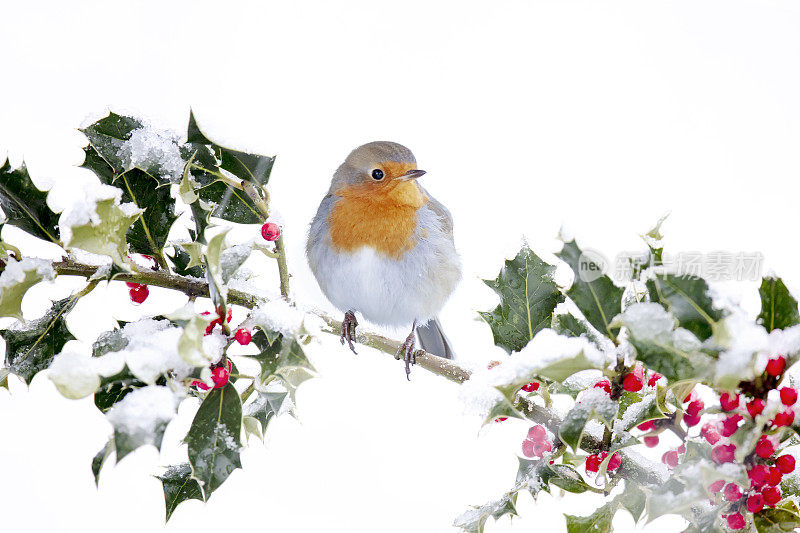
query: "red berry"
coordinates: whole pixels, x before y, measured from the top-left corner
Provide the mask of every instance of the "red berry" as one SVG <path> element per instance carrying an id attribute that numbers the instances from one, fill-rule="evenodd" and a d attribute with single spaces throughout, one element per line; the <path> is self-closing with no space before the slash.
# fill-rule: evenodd
<path id="1" fill-rule="evenodd" d="M 230 370 L 224 367 L 216 367 L 212 369 L 211 375 L 212 381 L 215 383 L 214 388 L 222 388 L 227 384 L 229 380 Z"/>
<path id="2" fill-rule="evenodd" d="M 663 377 L 661 374 L 657 373 L 653 373 L 650 377 L 648 381 L 648 385 L 652 387 L 656 385 L 659 380 Z"/>
<path id="3" fill-rule="evenodd" d="M 693 389 L 688 395 L 684 397 L 683 402 L 683 403 L 687 403 L 697 399 L 697 394 L 695 390 Z"/>
<path id="4" fill-rule="evenodd" d="M 748 476 L 751 482 L 751 486 L 758 488 L 765 484 L 767 475 L 769 471 L 769 467 L 762 464 L 757 464 L 752 467 L 748 472 Z"/>
<path id="5" fill-rule="evenodd" d="M 704 408 L 704 402 L 698 399 L 693 401 L 686 407 L 685 412 L 692 416 L 698 415 Z"/>
<path id="6" fill-rule="evenodd" d="M 678 448 L 677 450 L 679 454 L 685 454 L 686 452 L 686 448 L 685 444 L 681 444 Z"/>
<path id="7" fill-rule="evenodd" d="M 701 416 L 699 415 L 692 416 L 692 415 L 685 414 L 683 417 L 683 420 L 687 427 L 692 427 L 698 425 L 701 420 Z"/>
<path id="8" fill-rule="evenodd" d="M 144 285 L 138 283 L 132 282 L 125 282 L 127 287 L 132 289 L 135 288 L 142 286 Z"/>
<path id="9" fill-rule="evenodd" d="M 522 444 L 522 451 L 523 455 L 530 458 L 535 456 L 534 447 L 536 443 L 529 439 L 525 439 Z"/>
<path id="10" fill-rule="evenodd" d="M 776 486 L 780 484 L 783 475 L 781 471 L 778 467 L 772 466 L 774 467 L 769 467 L 766 475 L 765 480 L 768 485 Z"/>
<path id="11" fill-rule="evenodd" d="M 737 484 L 733 483 L 728 483 L 724 488 L 723 493 L 726 500 L 733 502 L 740 500 L 743 494 Z"/>
<path id="12" fill-rule="evenodd" d="M 731 411 L 737 408 L 739 404 L 739 395 L 737 394 L 730 395 L 729 393 L 725 392 L 720 396 L 720 404 L 723 410 L 727 411 Z"/>
<path id="13" fill-rule="evenodd" d="M 525 385 L 523 385 L 521 389 L 526 392 L 533 392 L 539 389 L 540 385 L 538 382 L 532 382 Z"/>
<path id="14" fill-rule="evenodd" d="M 502 422 L 508 419 L 508 417 L 499 417 L 495 419 L 495 422 Z"/>
<path id="15" fill-rule="evenodd" d="M 795 467 L 795 459 L 792 455 L 786 454 L 780 456 L 776 459 L 775 463 L 782 473 L 788 474 L 794 471 Z"/>
<path id="16" fill-rule="evenodd" d="M 758 441 L 755 447 L 755 453 L 760 457 L 765 459 L 771 457 L 775 450 L 774 444 L 767 438 L 762 436 Z"/>
<path id="17" fill-rule="evenodd" d="M 632 372 L 625 375 L 622 383 L 623 389 L 629 392 L 636 392 L 640 391 L 643 387 L 642 379 L 638 376 Z"/>
<path id="18" fill-rule="evenodd" d="M 278 225 L 272 222 L 267 222 L 262 226 L 261 231 L 262 236 L 265 240 L 270 241 L 275 241 L 280 237 L 281 231 Z"/>
<path id="19" fill-rule="evenodd" d="M 250 343 L 252 336 L 249 330 L 245 328 L 241 328 L 236 331 L 235 335 L 235 339 L 238 343 L 242 345 L 246 345 Z"/>
<path id="20" fill-rule="evenodd" d="M 722 423 L 722 427 L 721 434 L 725 437 L 729 437 L 733 435 L 738 429 L 738 422 L 742 420 L 743 416 L 735 414 L 726 418 Z"/>
<path id="21" fill-rule="evenodd" d="M 547 439 L 547 432 L 543 425 L 536 425 L 529 428 L 529 429 L 527 438 L 532 440 L 535 442 L 543 441 Z"/>
<path id="22" fill-rule="evenodd" d="M 650 420 L 638 425 L 637 428 L 640 430 L 644 431 L 648 431 L 655 428 L 655 422 L 654 420 Z"/>
<path id="23" fill-rule="evenodd" d="M 200 380 L 193 380 L 191 384 L 193 386 L 205 391 L 210 390 L 212 387 Z"/>
<path id="24" fill-rule="evenodd" d="M 134 303 L 139 304 L 143 303 L 149 295 L 149 288 L 145 285 L 141 285 L 135 288 L 131 288 L 129 291 L 130 298 Z"/>
<path id="25" fill-rule="evenodd" d="M 601 461 L 600 457 L 596 454 L 592 454 L 586 458 L 585 467 L 587 472 L 598 472 Z"/>
<path id="26" fill-rule="evenodd" d="M 781 491 L 776 487 L 769 486 L 771 487 L 765 487 L 762 491 L 762 495 L 765 503 L 770 506 L 775 506 L 781 499 Z"/>
<path id="27" fill-rule="evenodd" d="M 596 383 L 595 383 L 594 387 L 603 389 L 606 392 L 610 394 L 611 392 L 611 385 L 609 381 L 609 380 L 604 378 Z"/>
<path id="28" fill-rule="evenodd" d="M 657 446 L 659 442 L 659 437 L 657 436 L 647 436 L 643 438 L 644 444 L 648 447 L 652 448 Z"/>
<path id="29" fill-rule="evenodd" d="M 671 469 L 677 466 L 679 461 L 678 457 L 678 453 L 675 451 L 668 451 L 663 454 L 661 459 L 662 463 L 667 464 Z"/>
<path id="30" fill-rule="evenodd" d="M 613 471 L 620 467 L 621 465 L 621 458 L 619 454 L 615 452 L 609 460 L 607 468 L 608 471 Z"/>
<path id="31" fill-rule="evenodd" d="M 795 416 L 793 411 L 789 410 L 776 414 L 773 423 L 776 427 L 791 426 L 794 421 Z"/>
<path id="32" fill-rule="evenodd" d="M 730 444 L 726 445 L 718 445 L 713 448 L 710 455 L 712 460 L 717 463 L 720 464 L 734 461 L 735 456 L 734 456 L 736 448 L 735 444 Z"/>
<path id="33" fill-rule="evenodd" d="M 781 400 L 784 405 L 790 406 L 796 403 L 798 397 L 798 393 L 794 388 L 788 387 L 784 387 L 779 390 Z"/>
<path id="34" fill-rule="evenodd" d="M 765 402 L 761 399 L 757 398 L 745 404 L 750 416 L 754 418 L 758 415 L 762 413 L 765 406 Z"/>
<path id="35" fill-rule="evenodd" d="M 721 479 L 714 482 L 708 487 L 709 491 L 713 493 L 717 493 L 721 491 L 725 485 L 725 481 Z"/>
<path id="36" fill-rule="evenodd" d="M 708 443 L 713 445 L 717 443 L 721 438 L 721 435 L 716 431 L 712 431 L 707 433 L 704 437 L 707 441 Z"/>
<path id="37" fill-rule="evenodd" d="M 764 507 L 764 500 L 762 494 L 756 493 L 747 498 L 747 510 L 752 513 L 757 513 L 761 511 Z"/>
<path id="38" fill-rule="evenodd" d="M 739 530 L 744 528 L 746 524 L 745 520 L 742 514 L 737 512 L 727 515 L 727 521 L 728 527 L 735 530 Z"/>
<path id="39" fill-rule="evenodd" d="M 542 441 L 534 443 L 534 453 L 536 457 L 543 457 L 544 453 L 552 451 L 552 446 L 550 442 L 545 440 L 546 441 Z"/>
<path id="40" fill-rule="evenodd" d="M 780 376 L 784 372 L 786 364 L 785 358 L 781 356 L 777 357 L 779 358 L 769 360 L 766 366 L 766 373 L 771 376 Z"/>

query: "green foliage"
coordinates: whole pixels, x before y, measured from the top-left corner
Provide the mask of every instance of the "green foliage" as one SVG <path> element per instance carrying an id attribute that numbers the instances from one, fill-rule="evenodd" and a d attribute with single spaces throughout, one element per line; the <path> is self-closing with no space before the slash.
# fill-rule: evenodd
<path id="1" fill-rule="evenodd" d="M 168 521 L 179 504 L 189 499 L 203 500 L 203 495 L 198 481 L 192 477 L 192 469 L 190 463 L 183 463 L 169 467 L 162 476 L 155 476 L 161 481 L 164 494 L 165 504 L 165 520 Z"/>
<path id="2" fill-rule="evenodd" d="M 695 334 L 702 341 L 708 339 L 712 334 L 718 322 L 723 316 L 723 311 L 714 308 L 712 301 L 708 294 L 708 285 L 702 278 L 687 276 L 667 275 L 658 275 L 646 283 L 651 301 L 660 303 L 666 307 L 678 321 L 680 326 Z"/>
<path id="3" fill-rule="evenodd" d="M 800 323 L 800 314 L 798 310 L 798 302 L 791 294 L 781 279 L 774 277 L 764 277 L 759 289 L 762 305 L 761 312 L 758 317 L 758 321 L 769 331 L 776 329 L 784 329 Z"/>
<path id="4" fill-rule="evenodd" d="M 500 298 L 500 303 L 493 311 L 480 313 L 492 329 L 495 344 L 510 352 L 521 350 L 540 330 L 550 326 L 554 309 L 564 298 L 553 280 L 554 267 L 541 260 L 526 244 L 513 260 L 506 260 L 505 265 L 495 280 L 485 280 L 486 284 L 494 290 Z"/>
<path id="5" fill-rule="evenodd" d="M 611 279 L 605 274 L 597 276 L 582 276 L 580 272 L 590 269 L 599 271 L 599 267 L 581 250 L 574 241 L 564 242 L 562 250 L 556 255 L 570 266 L 574 274 L 574 282 L 566 294 L 572 300 L 595 329 L 615 341 L 620 329 L 611 325 L 613 318 L 621 312 L 621 308 L 623 289 L 614 285 Z"/>
<path id="6" fill-rule="evenodd" d="M 24 164 L 13 171 L 7 159 L 0 168 L 0 206 L 5 214 L 7 222 L 36 237 L 55 243 L 60 245 L 60 236 L 58 228 L 58 215 L 49 208 L 46 201 L 47 193 L 38 189 L 33 183 Z"/>
<path id="7" fill-rule="evenodd" d="M 566 514 L 567 533 L 609 533 L 613 531 L 612 526 L 613 517 L 618 509 L 619 505 L 616 499 L 597 509 L 594 513 L 585 517 Z"/>
<path id="8" fill-rule="evenodd" d="M 516 499 L 516 493 L 511 494 L 506 494 L 498 500 L 490 502 L 479 507 L 474 507 L 460 515 L 454 522 L 453 526 L 462 528 L 465 533 L 482 533 L 489 516 L 497 519 L 507 514 L 513 516 L 517 514 L 515 505 Z"/>
<path id="9" fill-rule="evenodd" d="M 243 410 L 244 416 L 252 417 L 257 421 L 260 427 L 261 433 L 263 435 L 271 418 L 279 412 L 286 398 L 288 393 L 284 392 L 259 392 L 254 401 L 244 406 Z"/>
<path id="10" fill-rule="evenodd" d="M 800 517 L 797 513 L 784 509 L 774 508 L 772 509 L 766 509 L 754 515 L 754 524 L 758 533 L 786 533 L 796 531 L 800 526 Z"/>
<path id="11" fill-rule="evenodd" d="M 223 387 L 214 389 L 208 393 L 196 414 L 185 440 L 188 446 L 189 459 L 192 469 L 192 477 L 199 481 L 205 501 L 223 483 L 236 468 L 241 468 L 240 453 L 240 437 L 242 422 L 242 410 L 240 398 L 233 385 L 229 383 Z"/>
<path id="12" fill-rule="evenodd" d="M 99 478 L 102 467 L 107 459 L 115 450 L 113 436 L 100 451 L 95 456 L 92 461 L 91 467 L 95 480 L 96 486 L 99 486 Z"/>
<path id="13" fill-rule="evenodd" d="M 580 445 L 586 429 L 586 424 L 591 420 L 595 419 L 604 423 L 607 427 L 611 428 L 618 413 L 618 404 L 610 400 L 609 396 L 601 397 L 598 394 L 597 401 L 589 402 L 577 402 L 567 414 L 562 423 L 559 429 L 559 436 L 562 441 L 576 451 L 580 448 Z"/>

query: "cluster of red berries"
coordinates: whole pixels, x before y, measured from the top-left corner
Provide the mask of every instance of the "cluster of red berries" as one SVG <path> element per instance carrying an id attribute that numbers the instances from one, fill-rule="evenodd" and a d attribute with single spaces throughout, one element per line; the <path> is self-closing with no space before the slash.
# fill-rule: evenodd
<path id="1" fill-rule="evenodd" d="M 592 454 L 588 456 L 585 461 L 585 467 L 587 472 L 598 472 L 601 463 L 605 460 L 608 455 L 608 451 L 604 451 L 598 454 Z M 608 461 L 607 467 L 607 471 L 610 472 L 616 471 L 621 465 L 621 458 L 618 453 L 614 453 Z"/>
<path id="2" fill-rule="evenodd" d="M 214 384 L 212 388 L 222 388 L 228 383 L 232 366 L 230 360 L 227 360 L 227 365 L 219 364 L 211 366 L 211 378 Z M 210 390 L 212 387 L 200 380 L 193 380 L 191 384 L 204 391 Z"/>
<path id="3" fill-rule="evenodd" d="M 275 241 L 280 237 L 281 233 L 280 227 L 276 223 L 272 222 L 267 222 L 262 226 L 261 231 L 262 236 L 265 240 L 270 241 Z"/>
<path id="4" fill-rule="evenodd" d="M 644 387 L 645 381 L 650 388 L 656 386 L 657 382 L 664 377 L 656 372 L 649 373 L 649 377 L 646 377 L 645 369 L 641 364 L 637 362 L 632 371 L 625 374 L 622 380 L 622 388 L 628 392 L 640 392 Z M 594 387 L 603 389 L 606 393 L 611 394 L 612 389 L 610 380 L 606 378 L 603 378 L 594 384 Z"/>
<path id="5" fill-rule="evenodd" d="M 549 439 L 547 431 L 545 427 L 541 425 L 535 425 L 530 428 L 527 436 L 522 445 L 522 453 L 527 457 L 535 457 L 540 458 L 546 453 L 552 451 L 552 444 Z"/>

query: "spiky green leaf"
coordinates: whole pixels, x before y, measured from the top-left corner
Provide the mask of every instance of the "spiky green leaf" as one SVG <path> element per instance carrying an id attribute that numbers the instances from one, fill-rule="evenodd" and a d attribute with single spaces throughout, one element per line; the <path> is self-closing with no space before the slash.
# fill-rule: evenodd
<path id="1" fill-rule="evenodd" d="M 187 500 L 194 499 L 202 501 L 203 497 L 201 489 L 197 480 L 192 477 L 192 469 L 190 463 L 183 463 L 169 467 L 161 476 L 155 476 L 161 481 L 164 494 L 165 504 L 165 521 L 168 521 L 179 504 Z"/>
<path id="2" fill-rule="evenodd" d="M 764 277 L 759 290 L 762 305 L 761 312 L 758 317 L 758 321 L 770 332 L 776 329 L 784 329 L 800 323 L 800 314 L 798 310 L 798 302 L 791 294 L 781 279 L 774 277 Z"/>
<path id="3" fill-rule="evenodd" d="M 260 425 L 262 436 L 266 429 L 271 418 L 279 412 L 286 398 L 288 393 L 284 392 L 260 392 L 253 402 L 244 406 L 243 409 L 244 416 L 248 416 L 257 420 Z"/>
<path id="4" fill-rule="evenodd" d="M 454 527 L 459 527 L 466 533 L 482 533 L 489 516 L 497 519 L 503 516 L 508 515 L 515 516 L 517 513 L 515 505 L 517 493 L 507 493 L 497 500 L 490 502 L 479 507 L 476 506 L 460 515 L 454 522 Z"/>
<path id="5" fill-rule="evenodd" d="M 51 210 L 47 204 L 47 192 L 40 190 L 34 185 L 24 164 L 13 170 L 7 158 L 0 170 L 0 204 L 9 224 L 13 225 L 34 236 L 60 245 L 60 236 L 58 228 L 58 215 Z"/>
<path id="6" fill-rule="evenodd" d="M 786 533 L 796 531 L 800 528 L 800 515 L 785 509 L 773 508 L 775 509 L 765 509 L 753 516 L 754 524 L 758 533 Z"/>
<path id="7" fill-rule="evenodd" d="M 651 301 L 659 303 L 669 310 L 678 321 L 680 326 L 690 331 L 702 341 L 706 340 L 711 336 L 719 321 L 724 315 L 722 310 L 714 308 L 712 301 L 708 294 L 708 285 L 702 278 L 690 276 L 679 276 L 671 274 L 658 275 L 646 283 Z"/>

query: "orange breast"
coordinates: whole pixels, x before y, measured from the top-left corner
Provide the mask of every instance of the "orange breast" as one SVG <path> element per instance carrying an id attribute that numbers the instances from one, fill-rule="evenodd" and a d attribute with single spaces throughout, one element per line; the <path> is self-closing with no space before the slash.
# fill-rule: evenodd
<path id="1" fill-rule="evenodd" d="M 364 246 L 369 246 L 389 257 L 398 258 L 416 245 L 415 234 L 417 223 L 417 210 L 428 201 L 414 181 L 399 184 L 395 186 L 378 189 L 374 187 L 364 188 L 350 187 L 336 192 L 340 198 L 333 206 L 329 219 L 330 236 L 335 250 L 352 252 Z"/>

